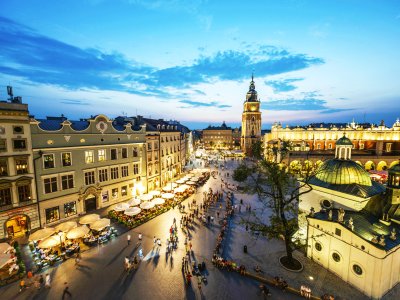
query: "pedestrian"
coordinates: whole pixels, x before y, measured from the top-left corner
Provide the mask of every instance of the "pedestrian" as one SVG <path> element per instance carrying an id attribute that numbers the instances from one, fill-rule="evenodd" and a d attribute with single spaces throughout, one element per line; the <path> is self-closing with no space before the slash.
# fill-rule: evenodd
<path id="1" fill-rule="evenodd" d="M 192 243 L 190 241 L 189 244 L 190 251 L 192 251 Z"/>
<path id="2" fill-rule="evenodd" d="M 174 226 L 176 223 L 176 218 L 174 217 L 173 222 Z"/>
<path id="3" fill-rule="evenodd" d="M 128 247 L 130 244 L 131 240 L 131 236 L 129 233 L 127 236 L 127 241 Z"/>
<path id="4" fill-rule="evenodd" d="M 62 296 L 62 300 L 64 300 L 67 294 L 70 298 L 72 298 L 72 294 L 70 293 L 69 288 L 67 284 L 67 282 L 65 282 L 66 287 L 64 289 Z"/>
<path id="5" fill-rule="evenodd" d="M 155 247 L 157 242 L 157 240 L 155 236 L 153 238 L 153 242 L 154 246 L 152 247 Z"/>
<path id="6" fill-rule="evenodd" d="M 160 246 L 161 246 L 161 241 L 158 237 L 157 241 L 157 245 Z"/>
<path id="7" fill-rule="evenodd" d="M 81 258 L 81 254 L 78 252 L 76 255 L 75 261 L 75 265 L 79 265 Z"/>
<path id="8" fill-rule="evenodd" d="M 142 233 L 139 233 L 138 238 L 140 242 L 142 239 Z"/>
<path id="9" fill-rule="evenodd" d="M 51 279 L 50 274 L 46 274 L 45 281 L 45 286 L 46 288 L 50 288 L 51 286 Z"/>
<path id="10" fill-rule="evenodd" d="M 19 286 L 20 286 L 19 292 L 21 292 L 26 288 L 24 279 L 21 279 L 20 282 Z"/>
<path id="11" fill-rule="evenodd" d="M 44 283 L 44 278 L 42 274 L 41 274 L 39 278 L 40 289 L 43 285 Z"/>

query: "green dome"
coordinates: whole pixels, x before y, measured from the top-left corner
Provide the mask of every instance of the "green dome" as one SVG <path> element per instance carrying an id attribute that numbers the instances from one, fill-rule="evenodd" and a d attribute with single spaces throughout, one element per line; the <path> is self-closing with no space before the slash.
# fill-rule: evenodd
<path id="1" fill-rule="evenodd" d="M 348 138 L 347 138 L 344 134 L 342 138 L 341 136 L 341 138 L 337 140 L 336 145 L 351 145 L 351 146 L 353 145 L 350 139 Z"/>
<path id="2" fill-rule="evenodd" d="M 329 159 L 322 164 L 318 170 L 315 176 L 318 180 L 328 184 L 340 185 L 355 184 L 366 186 L 372 186 L 372 182 L 368 172 L 364 170 L 362 166 L 353 161 L 349 160 L 333 159 Z"/>

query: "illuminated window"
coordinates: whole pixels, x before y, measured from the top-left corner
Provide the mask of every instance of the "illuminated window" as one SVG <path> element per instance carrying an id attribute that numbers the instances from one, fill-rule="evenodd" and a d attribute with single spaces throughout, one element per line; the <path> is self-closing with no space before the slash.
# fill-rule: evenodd
<path id="1" fill-rule="evenodd" d="M 46 216 L 46 223 L 49 223 L 54 222 L 60 219 L 59 206 L 51 208 L 45 210 Z"/>
<path id="2" fill-rule="evenodd" d="M 113 188 L 112 191 L 112 198 L 114 199 L 118 198 L 118 188 Z"/>
<path id="3" fill-rule="evenodd" d="M 0 158 L 0 176 L 8 176 L 8 171 L 7 158 Z"/>
<path id="4" fill-rule="evenodd" d="M 65 217 L 69 217 L 70 216 L 75 215 L 77 214 L 76 201 L 72 201 L 74 202 L 65 203 L 64 206 L 64 213 Z"/>
<path id="5" fill-rule="evenodd" d="M 47 169 L 54 168 L 55 166 L 54 158 L 54 154 L 45 154 L 44 156 L 43 154 L 43 158 L 44 168 Z"/>
<path id="6" fill-rule="evenodd" d="M 61 154 L 62 165 L 65 167 L 73 165 L 72 164 L 71 158 L 71 154 L 70 152 L 66 152 Z"/>
<path id="7" fill-rule="evenodd" d="M 127 196 L 127 190 L 128 192 L 127 186 L 122 186 L 121 189 L 121 196 Z"/>
<path id="8" fill-rule="evenodd" d="M 85 163 L 88 164 L 93 163 L 94 161 L 94 151 L 92 150 L 87 150 L 89 151 L 85 151 Z"/>
<path id="9" fill-rule="evenodd" d="M 98 152 L 98 161 L 105 161 L 106 159 L 106 150 L 104 149 L 99 149 Z"/>

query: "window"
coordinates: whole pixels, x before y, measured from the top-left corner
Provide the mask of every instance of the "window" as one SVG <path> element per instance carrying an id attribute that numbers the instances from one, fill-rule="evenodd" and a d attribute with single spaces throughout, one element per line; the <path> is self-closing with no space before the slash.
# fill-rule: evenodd
<path id="1" fill-rule="evenodd" d="M 123 177 L 127 177 L 129 174 L 128 170 L 128 166 L 121 166 L 121 176 Z"/>
<path id="2" fill-rule="evenodd" d="M 317 242 L 316 244 L 315 242 L 315 248 L 317 251 L 321 251 L 322 249 L 322 245 L 321 244 Z"/>
<path id="3" fill-rule="evenodd" d="M 20 185 L 18 186 L 17 191 L 18 189 L 18 194 L 19 202 L 23 202 L 30 201 L 31 199 L 31 192 L 30 183 L 22 185 Z"/>
<path id="4" fill-rule="evenodd" d="M 111 177 L 112 181 L 113 179 L 117 179 L 119 178 L 119 174 L 118 167 L 112 167 L 111 170 Z"/>
<path id="5" fill-rule="evenodd" d="M 0 139 L 0 152 L 4 152 L 8 150 L 7 149 L 6 139 Z"/>
<path id="6" fill-rule="evenodd" d="M 77 214 L 76 201 L 72 201 L 74 202 L 65 203 L 64 206 L 64 213 L 65 217 L 69 217 L 70 216 L 75 215 Z"/>
<path id="7" fill-rule="evenodd" d="M 114 199 L 118 198 L 118 188 L 113 188 L 112 191 L 112 198 Z"/>
<path id="8" fill-rule="evenodd" d="M 360 149 L 363 150 L 364 148 L 364 143 L 361 143 L 360 145 Z"/>
<path id="9" fill-rule="evenodd" d="M 7 158 L 0 158 L 0 176 L 8 176 L 8 171 Z"/>
<path id="10" fill-rule="evenodd" d="M 127 186 L 122 186 L 121 191 L 121 196 L 127 196 L 127 192 L 128 190 Z"/>
<path id="11" fill-rule="evenodd" d="M 102 200 L 103 204 L 104 202 L 108 202 L 109 198 L 109 195 L 108 190 L 106 190 L 102 192 Z"/>
<path id="12" fill-rule="evenodd" d="M 15 158 L 16 173 L 19 174 L 27 174 L 28 172 L 28 159 L 26 158 Z"/>
<path id="13" fill-rule="evenodd" d="M 154 159 L 157 160 L 158 160 L 158 152 L 154 152 Z"/>
<path id="14" fill-rule="evenodd" d="M 353 271 L 358 275 L 362 275 L 363 271 L 361 267 L 359 265 L 355 264 L 353 266 Z"/>
<path id="15" fill-rule="evenodd" d="M 43 156 L 44 168 L 47 169 L 54 168 L 55 166 L 54 158 L 54 154 L 44 154 Z"/>
<path id="16" fill-rule="evenodd" d="M 7 187 L 9 188 L 1 188 L 0 191 L 0 207 L 3 206 L 11 205 L 12 203 L 11 192 L 11 188 Z"/>
<path id="17" fill-rule="evenodd" d="M 93 163 L 94 161 L 94 151 L 92 150 L 87 150 L 89 151 L 85 151 L 85 163 L 88 164 Z"/>
<path id="18" fill-rule="evenodd" d="M 332 254 L 332 259 L 336 262 L 340 262 L 341 258 L 339 254 L 335 252 L 333 253 Z"/>
<path id="19" fill-rule="evenodd" d="M 317 144 L 317 149 L 320 150 L 321 149 L 321 145 L 319 144 Z"/>
<path id="20" fill-rule="evenodd" d="M 58 191 L 57 190 L 57 177 L 52 177 L 48 178 L 45 178 L 44 180 L 44 184 L 45 194 L 46 194 Z"/>
<path id="21" fill-rule="evenodd" d="M 113 160 L 117 160 L 117 149 L 111 149 L 111 155 L 110 159 Z"/>
<path id="22" fill-rule="evenodd" d="M 70 175 L 62 175 L 61 178 L 62 188 L 63 190 L 70 189 L 74 187 L 74 179 L 72 174 L 68 174 Z"/>
<path id="23" fill-rule="evenodd" d="M 138 175 L 139 173 L 139 165 L 140 164 L 137 163 L 133 164 L 133 173 L 134 175 Z"/>
<path id="24" fill-rule="evenodd" d="M 337 228 L 335 228 L 335 235 L 340 236 L 341 236 L 341 229 Z"/>
<path id="25" fill-rule="evenodd" d="M 330 142 L 328 145 L 328 149 L 332 149 L 332 144 Z"/>
<path id="26" fill-rule="evenodd" d="M 152 175 L 152 164 L 149 164 L 147 170 L 148 168 L 148 172 L 149 176 Z"/>
<path id="27" fill-rule="evenodd" d="M 26 150 L 27 146 L 26 143 L 26 139 L 13 139 L 13 148 L 16 150 Z"/>
<path id="28" fill-rule="evenodd" d="M 99 181 L 101 182 L 108 181 L 108 170 L 106 169 L 101 169 L 97 172 L 99 172 Z"/>
<path id="29" fill-rule="evenodd" d="M 133 157 L 138 157 L 138 151 L 137 147 L 134 147 L 133 150 Z"/>
<path id="30" fill-rule="evenodd" d="M 152 144 L 150 143 L 148 143 L 147 147 L 148 145 L 148 151 L 151 151 L 152 149 Z"/>
<path id="31" fill-rule="evenodd" d="M 123 159 L 128 158 L 128 152 L 127 148 L 122 148 L 121 153 L 121 155 Z"/>
<path id="32" fill-rule="evenodd" d="M 71 154 L 70 152 L 66 152 L 61 154 L 62 166 L 67 167 L 67 166 L 71 166 L 72 164 L 71 158 Z"/>
<path id="33" fill-rule="evenodd" d="M 24 132 L 24 128 L 21 126 L 13 126 L 13 133 L 16 134 L 23 134 Z"/>
<path id="34" fill-rule="evenodd" d="M 106 159 L 106 153 L 105 149 L 99 149 L 98 152 L 98 161 L 105 161 Z"/>
<path id="35" fill-rule="evenodd" d="M 54 222 L 60 219 L 60 217 L 59 206 L 47 209 L 46 210 L 46 223 L 49 223 Z"/>

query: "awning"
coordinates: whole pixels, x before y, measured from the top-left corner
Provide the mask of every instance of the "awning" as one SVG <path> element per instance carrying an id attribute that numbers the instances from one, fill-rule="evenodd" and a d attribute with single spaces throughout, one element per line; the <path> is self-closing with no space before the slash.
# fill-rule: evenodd
<path id="1" fill-rule="evenodd" d="M 88 224 L 90 224 L 100 219 L 100 216 L 97 214 L 90 214 L 86 215 L 80 218 L 79 223 L 83 225 Z"/>

